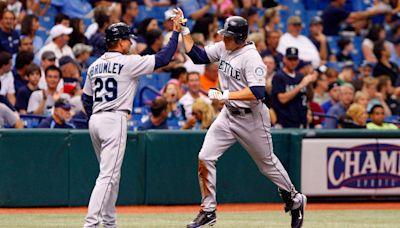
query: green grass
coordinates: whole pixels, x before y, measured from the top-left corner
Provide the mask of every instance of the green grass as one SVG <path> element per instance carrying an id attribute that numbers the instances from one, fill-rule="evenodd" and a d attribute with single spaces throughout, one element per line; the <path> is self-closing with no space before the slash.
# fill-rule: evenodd
<path id="1" fill-rule="evenodd" d="M 327 228 L 333 227 L 336 228 L 381 227 L 399 227 L 400 211 L 391 210 L 385 211 L 381 210 L 377 211 L 307 211 L 304 227 Z M 27 228 L 60 227 L 82 227 L 84 218 L 84 214 L 0 214 L 0 227 L 14 228 L 21 227 Z M 290 216 L 281 212 L 272 211 L 269 212 L 218 213 L 218 221 L 215 228 L 245 228 L 290 227 Z M 170 228 L 177 227 L 182 227 L 194 217 L 195 213 L 191 214 L 187 213 L 175 213 L 173 214 L 122 214 L 118 215 L 118 223 L 120 228 L 126 228 L 130 227 L 137 228 L 161 228 L 166 227 Z"/>

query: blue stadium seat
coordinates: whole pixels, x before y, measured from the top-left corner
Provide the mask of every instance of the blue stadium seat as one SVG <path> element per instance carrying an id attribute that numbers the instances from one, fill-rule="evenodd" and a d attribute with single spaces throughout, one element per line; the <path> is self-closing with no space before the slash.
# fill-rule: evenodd
<path id="1" fill-rule="evenodd" d="M 162 87 L 167 83 L 170 78 L 170 73 L 153 73 L 155 74 L 151 74 L 140 76 L 139 80 L 139 84 L 137 90 L 137 94 L 135 97 L 134 103 L 134 107 L 141 106 L 155 99 Z"/>
<path id="2" fill-rule="evenodd" d="M 54 16 L 41 16 L 43 17 L 39 17 L 39 22 L 41 27 L 43 27 L 46 31 L 50 31 L 50 30 L 54 25 Z"/>
<path id="3" fill-rule="evenodd" d="M 339 51 L 339 49 L 337 45 L 337 41 L 338 41 L 340 37 L 338 36 L 327 36 L 327 40 L 333 54 L 337 54 Z"/>
<path id="4" fill-rule="evenodd" d="M 91 18 L 84 18 L 83 20 L 85 28 L 85 31 L 89 26 L 89 24 L 90 26 L 93 22 Z"/>
<path id="5" fill-rule="evenodd" d="M 36 35 L 40 37 L 41 39 L 42 37 L 43 42 L 47 42 L 46 41 L 48 37 L 48 32 L 43 30 L 38 30 L 36 33 Z"/>
<path id="6" fill-rule="evenodd" d="M 138 8 L 138 14 L 137 18 L 138 22 L 140 22 L 145 19 L 151 17 L 157 19 L 158 22 L 161 23 L 165 20 L 164 12 L 168 10 L 170 8 L 168 7 L 148 7 L 144 5 L 139 5 Z"/>
<path id="7" fill-rule="evenodd" d="M 372 1 L 370 0 L 358 0 L 354 1 L 347 1 L 350 2 L 352 10 L 355 11 L 364 11 L 369 7 L 372 5 Z"/>
<path id="8" fill-rule="evenodd" d="M 355 49 L 352 53 L 353 60 L 356 65 L 360 65 L 361 64 L 363 59 L 362 48 L 362 43 L 364 38 L 360 36 L 356 36 L 352 38 L 352 39 Z"/>
<path id="9" fill-rule="evenodd" d="M 304 0 L 304 2 L 306 9 L 313 10 L 324 10 L 330 4 L 330 0 Z"/>
<path id="10" fill-rule="evenodd" d="M 46 118 L 46 116 L 37 115 L 27 114 L 21 114 L 20 117 L 21 120 L 23 121 L 26 128 L 35 128 L 39 125 L 42 120 Z"/>

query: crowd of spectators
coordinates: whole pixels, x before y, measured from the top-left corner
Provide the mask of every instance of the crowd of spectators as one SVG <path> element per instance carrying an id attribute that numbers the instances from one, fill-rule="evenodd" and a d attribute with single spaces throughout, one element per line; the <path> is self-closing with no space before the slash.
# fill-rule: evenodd
<path id="1" fill-rule="evenodd" d="M 81 103 L 82 89 L 89 65 L 106 51 L 105 30 L 110 24 L 122 21 L 130 25 L 137 38 L 131 49 L 132 54 L 147 55 L 156 53 L 167 43 L 172 33 L 173 8 L 180 6 L 189 20 L 188 24 L 195 44 L 202 47 L 219 42 L 223 39 L 217 32 L 227 17 L 237 14 L 247 19 L 250 27 L 248 41 L 253 41 L 267 67 L 265 104 L 269 107 L 271 123 L 276 128 L 344 128 L 397 129 L 400 113 L 400 0 L 375 0 L 361 9 L 355 9 L 351 1 L 341 0 L 322 0 L 326 7 L 318 11 L 310 6 L 309 0 L 152 0 L 118 0 L 113 1 L 69 0 L 0 0 L 0 127 L 22 128 L 27 127 L 50 128 L 87 128 L 87 117 Z M 134 105 L 130 127 L 140 130 L 153 129 L 207 129 L 224 106 L 224 102 L 208 100 L 207 91 L 218 86 L 218 64 L 195 65 L 185 53 L 180 43 L 171 64 L 156 71 L 162 75 L 170 75 L 170 79 L 154 92 L 153 99 Z"/>

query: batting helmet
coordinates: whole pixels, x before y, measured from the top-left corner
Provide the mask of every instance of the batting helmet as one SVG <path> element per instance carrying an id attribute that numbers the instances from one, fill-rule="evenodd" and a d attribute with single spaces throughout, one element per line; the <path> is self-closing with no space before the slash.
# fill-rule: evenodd
<path id="1" fill-rule="evenodd" d="M 247 38 L 248 34 L 249 27 L 247 21 L 243 18 L 239 16 L 232 16 L 228 18 L 227 18 L 224 25 L 224 28 L 218 31 L 218 35 L 219 34 L 229 37 L 233 37 L 236 43 L 240 44 L 244 43 Z"/>
<path id="2" fill-rule="evenodd" d="M 114 42 L 120 39 L 134 39 L 136 38 L 133 34 L 130 27 L 126 24 L 122 22 L 117 23 L 113 24 L 112 24 L 107 28 L 105 32 L 106 36 L 106 43 Z"/>

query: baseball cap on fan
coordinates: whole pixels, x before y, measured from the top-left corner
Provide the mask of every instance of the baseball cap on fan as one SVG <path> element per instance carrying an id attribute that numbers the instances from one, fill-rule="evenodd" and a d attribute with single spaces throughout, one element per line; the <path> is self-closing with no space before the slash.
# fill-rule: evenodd
<path id="1" fill-rule="evenodd" d="M 291 59 L 298 59 L 299 52 L 297 48 L 293 47 L 289 47 L 286 49 L 285 56 L 286 58 Z"/>
<path id="2" fill-rule="evenodd" d="M 62 35 L 68 35 L 72 33 L 73 29 L 65 26 L 61 24 L 56 24 L 58 25 L 53 26 L 50 31 L 49 34 L 49 38 L 52 40 Z"/>
<path id="3" fill-rule="evenodd" d="M 174 17 L 175 17 L 175 11 L 174 13 L 173 9 L 170 9 L 164 12 L 165 21 L 166 20 L 168 20 Z"/>
<path id="4" fill-rule="evenodd" d="M 61 108 L 65 110 L 69 110 L 73 107 L 72 106 L 69 102 L 69 101 L 63 98 L 61 98 L 57 100 L 54 105 L 55 108 Z"/>

